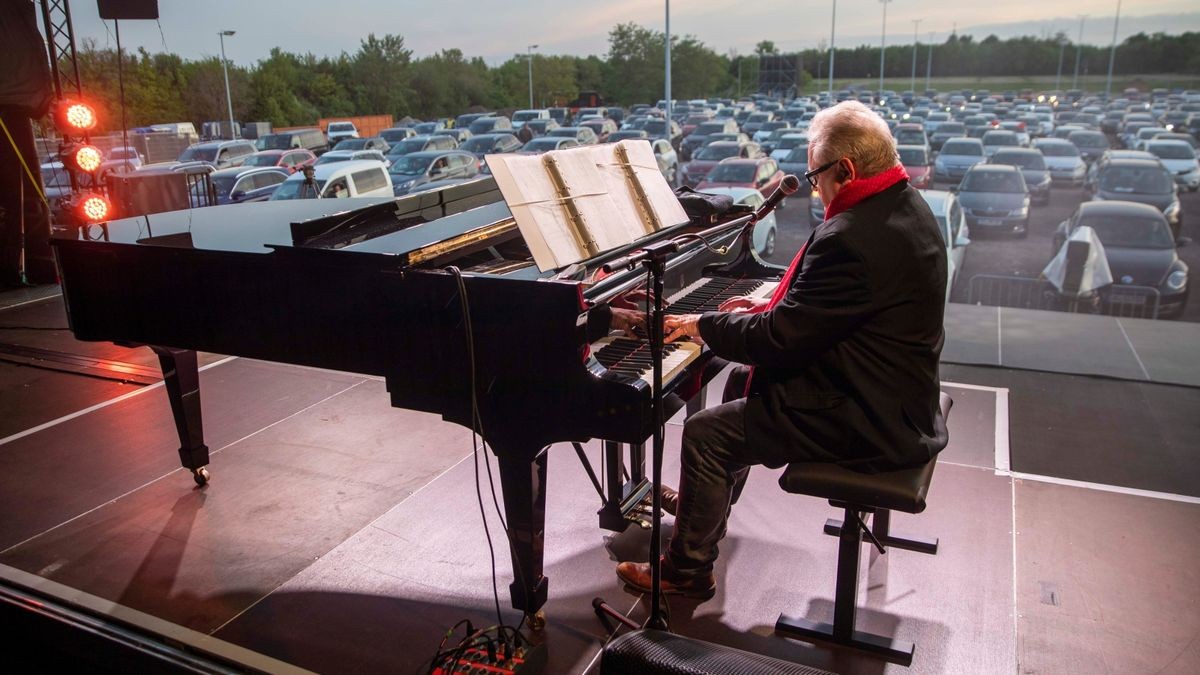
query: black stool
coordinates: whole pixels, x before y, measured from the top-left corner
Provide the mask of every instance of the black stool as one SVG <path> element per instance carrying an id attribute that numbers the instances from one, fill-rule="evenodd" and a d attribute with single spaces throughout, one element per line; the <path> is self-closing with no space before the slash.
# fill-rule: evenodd
<path id="1" fill-rule="evenodd" d="M 915 644 L 855 630 L 860 547 L 864 533 L 882 554 L 889 546 L 936 555 L 938 541 L 899 536 L 888 531 L 890 510 L 919 513 L 925 509 L 925 500 L 936 462 L 936 457 L 922 466 L 899 471 L 871 474 L 858 473 L 829 463 L 795 463 L 790 465 L 778 481 L 785 491 L 828 499 L 833 506 L 844 509 L 844 520 L 829 519 L 824 528 L 825 533 L 840 537 L 836 582 L 834 621 L 832 625 L 781 614 L 775 626 L 776 632 L 808 641 L 828 642 L 868 652 L 904 666 L 911 665 Z M 943 418 L 948 418 L 952 399 L 943 392 L 940 396 L 940 406 Z M 873 528 L 869 529 L 863 521 L 862 513 L 873 513 Z"/>

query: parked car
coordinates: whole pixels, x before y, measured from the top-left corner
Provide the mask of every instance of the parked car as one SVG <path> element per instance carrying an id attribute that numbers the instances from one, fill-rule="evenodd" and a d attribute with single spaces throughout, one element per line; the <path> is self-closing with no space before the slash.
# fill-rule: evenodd
<path id="1" fill-rule="evenodd" d="M 413 129 L 418 136 L 425 135 L 431 135 L 437 131 L 445 128 L 445 122 L 438 120 L 435 121 L 421 122 L 414 125 Z"/>
<path id="2" fill-rule="evenodd" d="M 932 147 L 930 143 L 926 132 L 922 125 L 909 122 L 900 124 L 892 131 L 897 145 L 920 146 L 927 149 L 927 154 L 932 152 Z"/>
<path id="3" fill-rule="evenodd" d="M 709 120 L 697 125 L 695 129 L 682 140 L 680 146 L 680 154 L 685 160 L 690 159 L 693 153 L 708 142 L 711 135 L 721 133 L 738 133 L 737 123 L 731 118 Z"/>
<path id="4" fill-rule="evenodd" d="M 988 162 L 992 164 L 1008 165 L 1016 167 L 1021 172 L 1030 191 L 1032 201 L 1041 204 L 1049 203 L 1052 180 L 1045 159 L 1039 150 L 1028 148 L 1004 148 L 996 152 Z"/>
<path id="5" fill-rule="evenodd" d="M 507 116 L 498 115 L 493 115 L 477 119 L 471 122 L 468 128 L 472 136 L 476 135 L 499 132 L 513 129 L 513 125 L 511 121 Z"/>
<path id="6" fill-rule="evenodd" d="M 330 150 L 315 161 L 314 166 L 320 166 L 333 163 L 350 161 L 365 160 L 371 160 L 380 162 L 386 166 L 392 163 L 387 157 L 377 150 Z"/>
<path id="7" fill-rule="evenodd" d="M 127 146 L 116 146 L 103 153 L 104 157 L 97 172 L 97 177 L 101 182 L 105 182 L 110 174 L 119 174 L 135 170 L 144 164 L 144 159 L 135 148 Z"/>
<path id="8" fill-rule="evenodd" d="M 338 162 L 314 167 L 311 184 L 303 172 L 298 172 L 288 177 L 271 196 L 271 201 L 298 199 L 362 197 L 393 197 L 392 183 L 386 167 L 377 161 L 369 160 Z"/>
<path id="9" fill-rule="evenodd" d="M 678 147 L 682 137 L 682 131 L 680 126 L 675 120 L 654 119 L 650 119 L 641 127 L 653 138 L 666 138 L 671 141 L 672 145 Z"/>
<path id="10" fill-rule="evenodd" d="M 477 135 L 468 140 L 457 149 L 474 154 L 477 158 L 479 171 L 487 173 L 486 154 L 498 154 L 518 152 L 523 145 L 511 132 L 502 132 Z"/>
<path id="11" fill-rule="evenodd" d="M 644 130 L 638 129 L 624 129 L 612 133 L 608 136 L 605 142 L 612 143 L 618 142 L 622 140 L 649 140 L 648 134 Z"/>
<path id="12" fill-rule="evenodd" d="M 580 146 L 578 142 L 574 137 L 568 137 L 548 135 L 532 139 L 524 144 L 518 152 L 525 154 L 540 154 L 549 151 L 567 149 Z"/>
<path id="13" fill-rule="evenodd" d="M 535 137 L 543 136 L 555 129 L 560 128 L 560 124 L 551 117 L 546 119 L 532 119 L 525 123 Z"/>
<path id="14" fill-rule="evenodd" d="M 251 155 L 256 152 L 255 143 L 243 140 L 229 141 L 212 141 L 193 145 L 184 150 L 178 158 L 178 162 L 204 161 L 218 169 L 239 166 Z"/>
<path id="15" fill-rule="evenodd" d="M 786 174 L 801 176 L 808 170 L 808 145 L 806 140 L 805 144 L 794 146 L 783 158 L 775 157 L 779 164 L 779 168 Z"/>
<path id="16" fill-rule="evenodd" d="M 915 188 L 922 189 L 931 187 L 933 170 L 928 145 L 898 145 L 897 150 L 901 163 L 909 175 L 909 184 Z"/>
<path id="17" fill-rule="evenodd" d="M 545 109 L 530 109 L 526 110 L 516 110 L 511 118 L 513 129 L 519 129 L 529 122 L 536 120 L 551 120 L 549 110 Z"/>
<path id="18" fill-rule="evenodd" d="M 1145 147 L 1146 151 L 1155 156 L 1172 175 L 1177 185 L 1181 188 L 1185 188 L 1189 191 L 1194 192 L 1200 189 L 1200 164 L 1197 160 L 1197 154 L 1194 148 L 1186 142 L 1181 140 L 1159 140 L 1155 139 L 1146 143 Z"/>
<path id="19" fill-rule="evenodd" d="M 1149 204 L 1119 201 L 1083 202 L 1067 221 L 1060 224 L 1054 236 L 1055 253 L 1080 226 L 1091 227 L 1100 239 L 1114 282 L 1108 293 L 1119 294 L 1121 285 L 1149 286 L 1159 290 L 1159 317 L 1176 317 L 1183 313 L 1188 297 L 1188 266 L 1178 256 L 1176 242 L 1163 213 Z M 1144 296 L 1129 296 L 1144 301 Z"/>
<path id="20" fill-rule="evenodd" d="M 775 160 L 768 158 L 749 159 L 737 158 L 724 159 L 714 167 L 696 189 L 701 191 L 718 187 L 747 187 L 756 189 L 766 197 L 777 189 L 784 176 Z M 782 209 L 786 204 L 786 198 L 775 208 Z"/>
<path id="21" fill-rule="evenodd" d="M 974 138 L 955 138 L 946 141 L 935 161 L 933 183 L 941 182 L 958 183 L 969 169 L 976 164 L 985 161 L 984 147 L 981 140 Z"/>
<path id="22" fill-rule="evenodd" d="M 955 193 L 948 191 L 927 189 L 920 191 L 936 218 L 946 251 L 947 261 L 946 303 L 950 299 L 953 287 L 959 273 L 963 267 L 967 250 L 970 243 L 969 230 L 964 213 Z"/>
<path id="23" fill-rule="evenodd" d="M 406 194 L 414 187 L 445 180 L 469 178 L 479 174 L 478 159 L 472 153 L 459 150 L 449 151 L 428 151 L 412 153 L 397 158 L 389 169 L 394 195 L 399 196 Z"/>
<path id="24" fill-rule="evenodd" d="M 773 149 L 768 153 L 770 157 L 782 162 L 784 158 L 788 156 L 795 147 L 808 146 L 808 138 L 806 134 L 800 133 L 796 133 L 795 130 L 788 130 L 793 132 L 784 134 L 776 143 Z M 766 153 L 766 147 L 762 148 Z"/>
<path id="25" fill-rule="evenodd" d="M 951 138 L 967 138 L 966 127 L 962 123 L 953 121 L 947 121 L 939 124 L 937 128 L 930 137 L 930 144 L 933 150 L 940 151 L 944 143 Z"/>
<path id="26" fill-rule="evenodd" d="M 267 201 L 282 182 L 290 176 L 289 172 L 285 169 L 274 167 L 251 167 L 241 166 L 216 171 L 210 174 L 210 181 L 216 193 L 217 204 L 226 204 L 261 201 Z"/>
<path id="27" fill-rule="evenodd" d="M 1085 163 L 1089 164 L 1098 160 L 1103 153 L 1110 148 L 1108 138 L 1102 132 L 1093 130 L 1079 130 L 1069 133 L 1067 139 L 1079 149 L 1081 157 Z"/>
<path id="28" fill-rule="evenodd" d="M 384 129 L 379 132 L 379 136 L 383 139 L 390 145 L 415 136 L 418 134 L 413 127 L 393 127 L 395 128 Z"/>
<path id="29" fill-rule="evenodd" d="M 1149 204 L 1162 211 L 1171 229 L 1173 238 L 1179 239 L 1182 226 L 1181 206 L 1174 180 L 1169 171 L 1158 161 L 1131 159 L 1111 160 L 1097 172 L 1095 184 L 1088 187 L 1093 201 L 1128 201 Z"/>
<path id="30" fill-rule="evenodd" d="M 355 138 L 359 137 L 359 133 L 354 123 L 350 121 L 335 121 L 329 123 L 326 129 L 326 135 L 330 144 L 333 145 L 342 140 L 348 138 Z"/>
<path id="31" fill-rule="evenodd" d="M 352 150 L 377 150 L 386 155 L 390 148 L 390 144 L 381 137 L 364 137 L 348 138 L 340 141 L 331 149 L 335 151 Z"/>
<path id="32" fill-rule="evenodd" d="M 774 253 L 777 234 L 777 224 L 775 212 L 771 212 L 764 218 L 755 223 L 751 238 L 751 242 L 755 251 L 764 257 L 769 256 Z M 734 204 L 746 206 L 755 211 L 764 203 L 765 199 L 758 189 L 735 187 L 717 188 L 713 187 L 703 191 L 708 194 L 727 195 L 733 198 Z"/>
<path id="33" fill-rule="evenodd" d="M 1079 186 L 1083 184 L 1087 170 L 1077 147 L 1066 139 L 1048 138 L 1035 139 L 1033 148 L 1042 153 L 1050 173 L 1053 185 L 1062 185 Z"/>
<path id="34" fill-rule="evenodd" d="M 1012 131 L 1017 137 L 1019 147 L 1030 147 L 1031 139 L 1026 122 L 1017 120 L 1006 120 L 1000 122 L 999 128 L 1003 130 Z"/>
<path id="35" fill-rule="evenodd" d="M 677 185 L 679 173 L 679 158 L 677 152 L 668 140 L 661 138 L 650 140 L 653 153 L 660 171 L 669 184 L 673 187 Z"/>
<path id="36" fill-rule="evenodd" d="M 580 126 L 590 128 L 596 135 L 597 143 L 602 143 L 606 142 L 610 134 L 614 133 L 618 130 L 616 122 L 608 118 L 597 118 L 580 123 Z"/>
<path id="37" fill-rule="evenodd" d="M 457 127 L 453 128 L 436 130 L 432 135 L 437 136 L 446 136 L 452 138 L 459 146 L 473 135 L 471 131 L 465 127 Z"/>
<path id="38" fill-rule="evenodd" d="M 984 231 L 1011 233 L 1024 239 L 1028 233 L 1030 195 L 1021 172 L 1014 166 L 980 164 L 971 167 L 964 176 L 959 186 L 950 188 L 952 192 L 956 192 L 969 228 L 977 234 Z"/>
<path id="39" fill-rule="evenodd" d="M 247 158 L 242 165 L 248 167 L 278 167 L 286 169 L 290 173 L 294 173 L 303 166 L 312 165 L 318 159 L 311 151 L 301 149 L 293 150 L 266 150 L 257 152 Z"/>
<path id="40" fill-rule="evenodd" d="M 1084 191 L 1089 192 L 1093 190 L 1100 171 L 1112 161 L 1122 159 L 1137 159 L 1153 161 L 1157 161 L 1157 156 L 1143 150 L 1110 149 L 1101 155 L 1100 159 L 1088 167 L 1084 183 Z"/>
<path id="41" fill-rule="evenodd" d="M 257 150 L 282 150 L 305 149 L 319 156 L 330 149 L 330 145 L 324 134 L 318 128 L 309 128 L 277 132 L 259 137 L 254 143 Z"/>
<path id="42" fill-rule="evenodd" d="M 573 126 L 571 127 L 560 127 L 549 132 L 546 136 L 553 137 L 560 137 L 573 138 L 581 145 L 592 145 L 597 143 L 598 139 L 594 130 L 588 127 Z"/>
<path id="43" fill-rule="evenodd" d="M 393 145 L 387 156 L 394 160 L 395 157 L 417 152 L 429 150 L 449 150 L 457 148 L 459 144 L 453 137 L 445 135 L 427 135 L 425 136 L 416 136 Z"/>
<path id="44" fill-rule="evenodd" d="M 53 161 L 40 164 L 40 170 L 44 196 L 49 204 L 52 222 L 59 225 L 66 224 L 66 214 L 64 200 L 71 196 L 71 189 L 70 176 L 61 161 Z"/>
<path id="45" fill-rule="evenodd" d="M 995 152 L 1001 148 L 1012 147 L 1021 147 L 1016 133 L 1007 130 L 999 129 L 993 129 L 985 132 L 981 139 L 984 149 L 985 156 L 990 158 Z"/>
<path id="46" fill-rule="evenodd" d="M 786 120 L 778 119 L 767 122 L 764 122 L 751 136 L 751 140 L 763 144 L 775 131 L 783 129 L 791 129 L 790 125 Z"/>
<path id="47" fill-rule="evenodd" d="M 694 187 L 705 180 L 710 171 L 720 162 L 726 159 L 733 158 L 755 159 L 763 156 L 760 146 L 754 142 L 740 143 L 725 141 L 717 141 L 709 144 L 699 149 L 695 154 L 692 160 L 682 166 L 681 184 Z"/>

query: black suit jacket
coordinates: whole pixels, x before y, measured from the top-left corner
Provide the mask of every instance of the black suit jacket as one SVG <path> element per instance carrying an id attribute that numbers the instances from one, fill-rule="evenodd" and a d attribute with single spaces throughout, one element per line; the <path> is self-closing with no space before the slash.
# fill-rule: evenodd
<path id="1" fill-rule="evenodd" d="M 830 461 L 864 472 L 885 471 L 924 463 L 947 445 L 947 432 L 939 411 L 939 358 L 944 338 L 943 321 L 947 267 L 945 249 L 936 220 L 923 198 L 903 180 L 819 225 L 812 235 L 798 273 L 780 304 L 760 314 L 706 313 L 699 322 L 701 337 L 718 356 L 756 366 L 745 411 L 746 439 L 768 457 L 767 466 L 779 466 L 792 461 Z"/>

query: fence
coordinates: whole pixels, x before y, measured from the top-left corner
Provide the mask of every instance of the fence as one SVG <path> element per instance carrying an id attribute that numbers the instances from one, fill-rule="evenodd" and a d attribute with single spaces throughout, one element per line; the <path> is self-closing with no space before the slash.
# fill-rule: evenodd
<path id="1" fill-rule="evenodd" d="M 1130 285 L 1114 285 L 1103 288 L 1098 292 L 1080 297 L 1064 296 L 1048 280 L 1031 278 L 980 274 L 972 277 L 969 282 L 968 293 L 968 304 L 1108 315 L 1126 318 L 1158 319 L 1160 295 L 1157 289 L 1151 287 Z"/>
<path id="2" fill-rule="evenodd" d="M 193 142 L 189 136 L 166 133 L 151 133 L 147 134 L 128 134 L 128 145 L 136 149 L 147 163 L 176 161 L 180 154 Z M 40 162 L 46 162 L 59 153 L 59 139 L 51 138 L 38 138 L 35 142 Z M 109 134 L 91 137 L 91 142 L 107 156 L 112 148 L 121 146 L 123 140 L 120 134 Z"/>

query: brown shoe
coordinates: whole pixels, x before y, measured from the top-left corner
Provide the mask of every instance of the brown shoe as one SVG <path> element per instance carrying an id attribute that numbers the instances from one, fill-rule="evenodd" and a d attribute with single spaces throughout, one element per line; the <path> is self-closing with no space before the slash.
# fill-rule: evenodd
<path id="1" fill-rule="evenodd" d="M 669 595 L 682 595 L 686 597 L 706 599 L 713 597 L 715 593 L 715 577 L 711 573 L 684 581 L 673 581 L 664 574 L 661 579 L 661 593 Z M 632 589 L 647 593 L 651 591 L 652 576 L 649 563 L 622 562 L 618 564 L 616 572 L 619 579 Z"/>
<path id="2" fill-rule="evenodd" d="M 661 507 L 664 512 L 673 516 L 677 515 L 679 500 L 679 493 L 675 490 L 665 485 L 661 485 L 659 493 Z"/>

